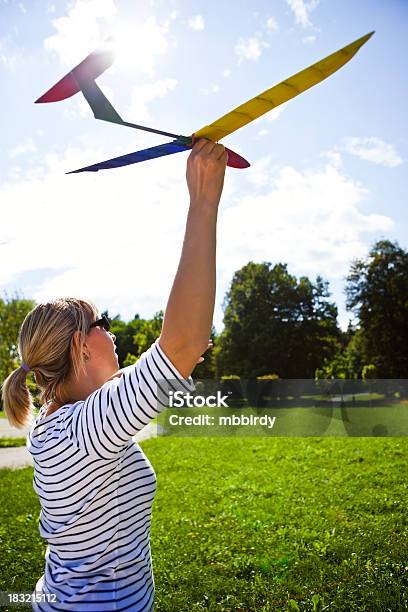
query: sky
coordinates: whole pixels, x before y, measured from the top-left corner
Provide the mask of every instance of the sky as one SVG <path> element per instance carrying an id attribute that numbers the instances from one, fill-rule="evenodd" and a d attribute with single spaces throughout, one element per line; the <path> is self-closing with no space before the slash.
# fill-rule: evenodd
<path id="1" fill-rule="evenodd" d="M 309 0 L 217 0 L 150 0 L 87 0 L 29 1 L 0 0 L 0 72 L 1 98 L 0 201 L 2 209 L 0 228 L 0 295 L 15 295 L 42 301 L 63 296 L 86 297 L 100 308 L 129 321 L 136 313 L 147 318 L 165 307 L 180 255 L 189 200 L 185 177 L 187 152 L 104 172 L 66 175 L 69 170 L 167 141 L 167 138 L 95 120 L 81 93 L 59 103 L 35 105 L 34 101 L 109 36 L 116 37 L 116 62 L 96 81 L 125 120 L 188 136 L 248 99 L 373 30 L 377 32 L 347 65 L 323 82 L 221 141 L 252 162 L 246 170 L 227 169 L 218 222 L 217 293 L 214 321 L 217 331 L 222 330 L 222 303 L 235 271 L 250 261 L 288 264 L 289 273 L 314 279 L 319 275 L 329 282 L 331 294 L 339 309 L 339 323 L 344 329 L 353 315 L 345 310 L 344 284 L 352 259 L 365 257 L 374 241 L 387 238 L 408 248 L 407 179 L 407 78 L 408 2 L 401 0 Z"/>

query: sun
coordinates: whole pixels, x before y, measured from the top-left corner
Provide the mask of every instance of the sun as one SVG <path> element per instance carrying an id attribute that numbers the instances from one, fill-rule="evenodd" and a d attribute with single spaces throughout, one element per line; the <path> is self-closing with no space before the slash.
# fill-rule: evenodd
<path id="1" fill-rule="evenodd" d="M 160 56 L 166 55 L 168 51 L 168 43 L 166 35 L 168 31 L 168 24 L 159 25 L 154 17 L 149 17 L 142 23 L 136 24 L 131 26 L 123 23 L 118 24 L 109 43 L 115 54 L 115 64 L 118 69 L 128 72 L 138 72 L 152 77 L 155 75 L 157 62 Z"/>

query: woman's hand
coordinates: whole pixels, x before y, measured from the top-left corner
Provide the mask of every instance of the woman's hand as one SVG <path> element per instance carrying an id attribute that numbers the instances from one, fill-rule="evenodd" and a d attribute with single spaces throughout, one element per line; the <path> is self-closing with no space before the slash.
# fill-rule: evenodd
<path id="1" fill-rule="evenodd" d="M 208 204 L 217 206 L 220 200 L 223 187 L 225 172 L 228 156 L 224 146 L 205 139 L 200 139 L 194 146 L 187 162 L 187 170 L 186 175 L 191 203 Z"/>

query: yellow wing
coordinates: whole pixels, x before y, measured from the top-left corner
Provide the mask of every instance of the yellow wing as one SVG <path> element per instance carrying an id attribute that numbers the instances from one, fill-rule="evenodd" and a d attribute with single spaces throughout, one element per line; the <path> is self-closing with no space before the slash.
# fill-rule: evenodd
<path id="1" fill-rule="evenodd" d="M 325 79 L 347 63 L 375 32 L 371 32 L 345 47 L 267 90 L 236 108 L 209 125 L 194 133 L 196 138 L 203 137 L 213 141 L 218 141 L 267 112 L 291 99 Z"/>

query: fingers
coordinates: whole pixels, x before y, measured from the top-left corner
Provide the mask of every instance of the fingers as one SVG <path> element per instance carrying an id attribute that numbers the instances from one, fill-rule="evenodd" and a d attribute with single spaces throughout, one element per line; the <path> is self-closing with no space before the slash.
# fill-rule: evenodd
<path id="1" fill-rule="evenodd" d="M 197 205 L 204 202 L 211 205 L 218 206 L 221 197 L 227 160 L 227 155 L 223 146 L 206 139 L 200 139 L 194 146 L 188 158 L 187 163 L 186 176 L 191 202 Z"/>
<path id="2" fill-rule="evenodd" d="M 221 159 L 226 151 L 224 146 L 209 140 L 201 138 L 194 144 L 192 152 L 194 154 L 200 153 L 207 156 L 213 156 L 217 159 Z"/>
<path id="3" fill-rule="evenodd" d="M 194 144 L 193 145 L 192 153 L 197 153 L 201 151 L 207 143 L 211 142 L 206 139 L 201 138 L 197 140 L 196 140 Z"/>
<path id="4" fill-rule="evenodd" d="M 200 139 L 194 146 L 192 151 L 193 155 L 202 154 L 200 155 L 210 156 L 212 152 L 216 146 L 216 143 L 213 142 L 206 139 Z"/>
<path id="5" fill-rule="evenodd" d="M 214 154 L 217 155 L 217 159 L 221 160 L 222 159 L 225 157 L 228 158 L 228 155 L 223 145 L 217 144 L 215 149 L 214 150 Z"/>
<path id="6" fill-rule="evenodd" d="M 228 153 L 224 146 L 223 149 L 223 150 L 219 159 L 223 161 L 223 162 L 226 167 L 228 160 Z"/>

